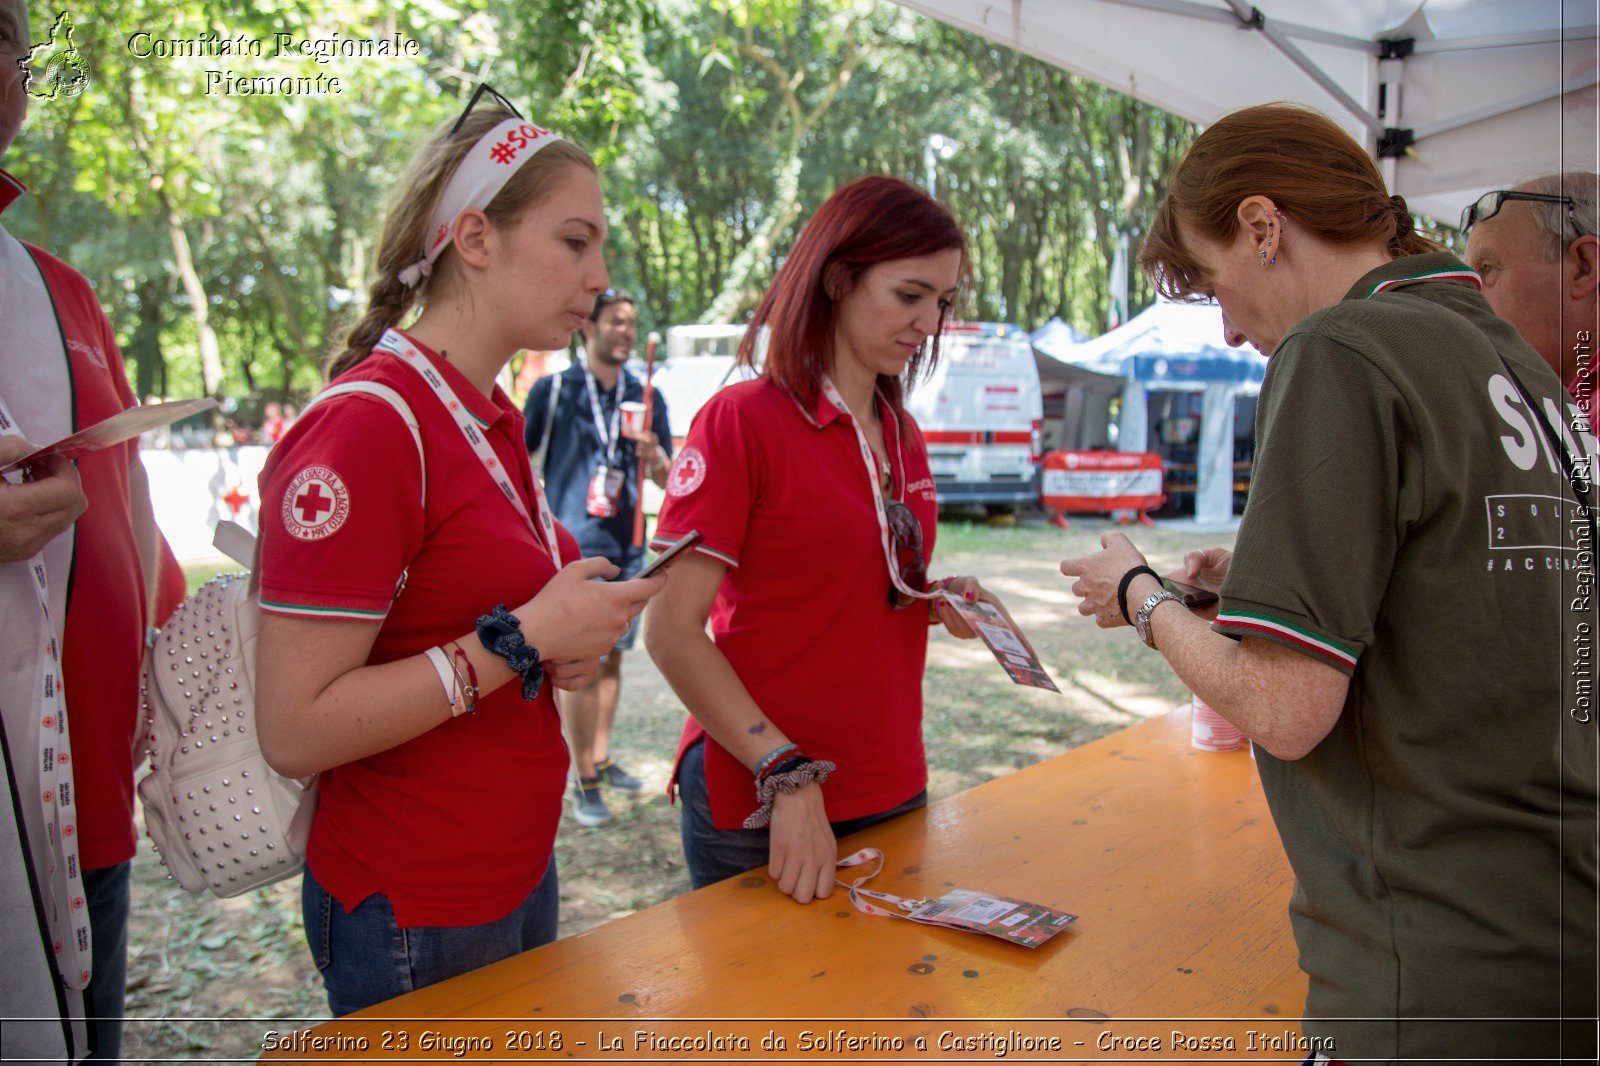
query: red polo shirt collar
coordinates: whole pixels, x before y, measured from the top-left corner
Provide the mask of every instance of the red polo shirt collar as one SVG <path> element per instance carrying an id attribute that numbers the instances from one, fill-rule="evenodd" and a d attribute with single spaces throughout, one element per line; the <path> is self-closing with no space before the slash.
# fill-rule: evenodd
<path id="1" fill-rule="evenodd" d="M 786 390 L 809 425 L 819 429 L 824 428 L 837 419 L 843 417 L 843 412 L 833 404 L 819 386 L 815 402 L 808 408 L 804 402 L 790 390 Z M 887 401 L 880 391 L 875 390 L 875 398 L 879 404 L 887 408 Z"/>
<path id="2" fill-rule="evenodd" d="M 0 213 L 2 213 L 26 191 L 26 187 L 17 179 L 4 170 L 0 168 Z"/>
<path id="3" fill-rule="evenodd" d="M 516 411 L 509 398 L 497 384 L 491 397 L 486 397 L 446 358 L 407 332 L 399 331 L 407 337 L 441 374 L 478 423 L 486 430 L 500 419 Z"/>

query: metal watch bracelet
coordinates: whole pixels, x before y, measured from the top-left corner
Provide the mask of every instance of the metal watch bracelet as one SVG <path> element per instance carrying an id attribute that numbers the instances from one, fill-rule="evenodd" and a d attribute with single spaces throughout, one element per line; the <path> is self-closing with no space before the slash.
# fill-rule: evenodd
<path id="1" fill-rule="evenodd" d="M 1141 640 L 1152 649 L 1156 649 L 1151 622 L 1152 613 L 1160 603 L 1170 600 L 1181 603 L 1181 597 L 1169 591 L 1162 589 L 1146 598 L 1138 608 L 1135 619 L 1135 629 Z"/>

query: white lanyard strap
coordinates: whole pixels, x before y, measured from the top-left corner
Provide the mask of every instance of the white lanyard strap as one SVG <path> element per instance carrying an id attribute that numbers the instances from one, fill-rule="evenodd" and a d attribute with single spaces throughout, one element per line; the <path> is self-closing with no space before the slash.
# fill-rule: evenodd
<path id="1" fill-rule="evenodd" d="M 27 561 L 43 625 L 41 646 L 44 668 L 36 693 L 35 712 L 38 729 L 39 788 L 37 795 L 42 810 L 48 860 L 43 894 L 59 974 L 69 989 L 84 989 L 90 980 L 92 952 L 88 909 L 79 861 L 74 778 L 61 668 L 61 655 L 49 609 L 49 584 L 42 550 Z M 3 401 L 0 397 L 0 436 L 21 434 Z"/>
<path id="2" fill-rule="evenodd" d="M 604 464 L 609 468 L 613 463 L 615 450 L 620 436 L 620 423 L 623 389 L 626 379 L 626 370 L 619 374 L 616 398 L 613 408 L 609 430 L 605 423 L 599 400 L 599 392 L 596 380 L 588 366 L 584 364 L 583 369 L 591 412 L 601 444 Z"/>
<path id="3" fill-rule="evenodd" d="M 886 893 L 875 892 L 861 887 L 874 878 L 882 871 L 885 861 L 884 853 L 876 848 L 864 848 L 845 858 L 837 861 L 836 868 L 841 870 L 876 862 L 875 868 L 870 872 L 849 882 L 836 877 L 835 883 L 847 889 L 852 904 L 862 913 L 875 916 L 910 918 L 909 912 L 927 901 L 905 898 Z M 887 908 L 874 905 L 868 899 L 887 904 Z"/>
<path id="4" fill-rule="evenodd" d="M 536 528 L 525 505 L 491 446 L 474 421 L 470 411 L 417 347 L 401 333 L 390 328 L 374 347 L 397 356 L 418 372 L 453 419 L 487 472 L 539 541 L 541 528 L 543 544 L 558 570 L 562 567 L 553 516 L 537 478 L 531 479 L 539 523 Z"/>
<path id="5" fill-rule="evenodd" d="M 926 591 L 910 588 L 902 578 L 895 553 L 879 478 L 877 459 L 863 430 L 829 376 L 823 375 L 822 388 L 825 395 L 849 421 L 855 432 L 862 455 L 874 501 L 881 542 L 892 583 L 900 593 L 917 599 L 930 600 L 941 594 L 941 590 Z M 898 431 L 896 435 L 899 476 L 903 484 L 905 478 L 901 435 Z M 878 402 L 875 393 L 872 402 Z"/>

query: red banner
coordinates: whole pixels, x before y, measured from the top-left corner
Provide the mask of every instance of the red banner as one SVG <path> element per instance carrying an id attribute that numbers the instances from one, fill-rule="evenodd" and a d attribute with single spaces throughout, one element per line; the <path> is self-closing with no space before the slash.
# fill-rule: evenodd
<path id="1" fill-rule="evenodd" d="M 1041 502 L 1047 508 L 1065 512 L 1109 512 L 1115 510 L 1149 510 L 1160 506 L 1164 500 L 1162 459 L 1155 453 L 1126 453 L 1111 451 L 1053 451 L 1044 457 L 1041 481 Z"/>

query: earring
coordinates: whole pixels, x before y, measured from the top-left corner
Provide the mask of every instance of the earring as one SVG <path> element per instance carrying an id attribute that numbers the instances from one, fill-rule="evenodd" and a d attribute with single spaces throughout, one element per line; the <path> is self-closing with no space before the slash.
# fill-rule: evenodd
<path id="1" fill-rule="evenodd" d="M 1275 246 L 1270 259 L 1268 257 L 1268 252 L 1265 248 L 1261 249 L 1262 266 L 1265 268 L 1275 264 L 1277 259 L 1277 250 Z M 1276 234 L 1276 224 L 1269 220 L 1269 241 L 1274 241 Z"/>

